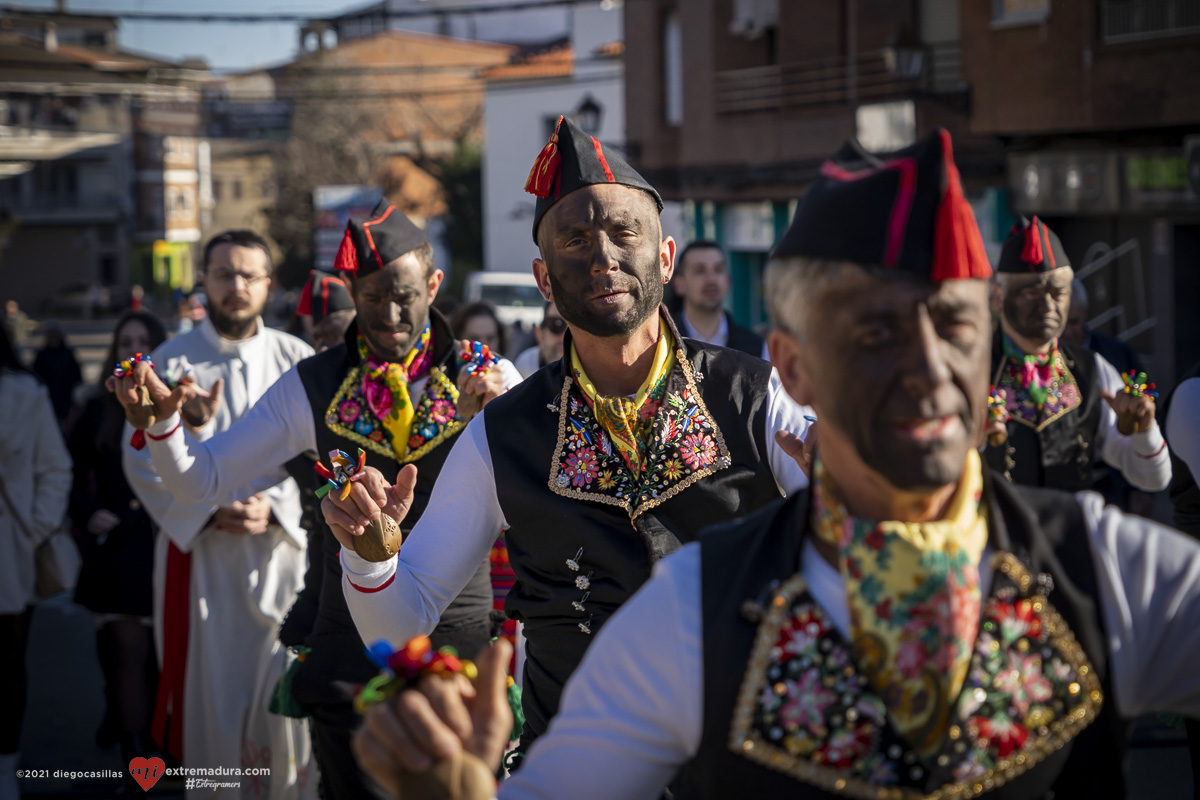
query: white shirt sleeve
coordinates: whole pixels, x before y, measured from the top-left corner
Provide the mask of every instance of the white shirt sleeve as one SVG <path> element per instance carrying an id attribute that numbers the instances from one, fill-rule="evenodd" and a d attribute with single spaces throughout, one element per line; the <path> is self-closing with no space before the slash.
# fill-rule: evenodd
<path id="1" fill-rule="evenodd" d="M 1194 477 L 1200 477 L 1200 377 L 1187 379 L 1177 387 L 1171 401 L 1169 412 L 1165 424 L 1170 450 L 1186 464 Z"/>
<path id="2" fill-rule="evenodd" d="M 692 543 L 656 564 L 653 577 L 606 623 L 565 687 L 560 711 L 534 745 L 521 769 L 500 787 L 500 800 L 549 800 L 567 797 L 577 800 L 656 800 L 680 767 L 698 752 L 703 722 L 703 683 L 700 558 L 700 544 Z"/>
<path id="3" fill-rule="evenodd" d="M 342 547 L 343 591 L 358 631 L 368 645 L 383 639 L 399 648 L 415 635 L 430 633 L 449 604 L 474 574 L 502 530 L 508 528 L 497 495 L 483 416 L 489 412 L 487 408 L 473 419 L 454 443 L 435 484 L 430 500 L 419 521 L 402 544 L 400 553 L 388 561 L 376 563 L 366 561 L 348 549 Z"/>
<path id="4" fill-rule="evenodd" d="M 1178 532 L 1142 518 L 1124 514 L 1104 501 L 1098 494 L 1087 492 L 1076 495 L 1087 521 L 1092 554 L 1098 580 L 1098 592 L 1109 642 L 1111 676 L 1117 707 L 1125 718 L 1152 712 L 1172 712 L 1200 719 L 1200 636 L 1200 543 Z"/>
<path id="5" fill-rule="evenodd" d="M 780 492 L 785 497 L 809 485 L 809 481 L 797 462 L 782 449 L 775 440 L 775 432 L 781 430 L 788 431 L 804 439 L 811 424 L 806 415 L 815 417 L 815 413 L 810 407 L 798 405 L 786 392 L 776 369 L 772 367 L 768 388 L 765 427 L 768 462 Z"/>
<path id="6" fill-rule="evenodd" d="M 523 380 L 523 375 L 513 362 L 504 358 L 499 358 L 497 364 L 498 368 L 500 369 L 503 377 L 503 385 L 506 391 L 512 388 L 518 384 Z"/>
<path id="7" fill-rule="evenodd" d="M 1100 456 L 1106 463 L 1119 470 L 1134 487 L 1149 492 L 1157 492 L 1166 488 L 1171 478 L 1171 467 L 1169 454 L 1157 422 L 1153 422 L 1147 431 L 1124 436 L 1117 429 L 1117 416 L 1104 399 L 1100 397 L 1100 417 L 1097 443 Z M 1103 391 L 1115 394 L 1123 390 L 1124 383 L 1116 369 L 1097 353 L 1098 380 Z"/>
<path id="8" fill-rule="evenodd" d="M 147 428 L 147 447 L 155 468 L 168 492 L 183 500 L 224 506 L 248 497 L 286 480 L 288 475 L 283 465 L 293 457 L 317 447 L 312 410 L 297 370 L 293 367 L 276 381 L 243 417 L 226 430 L 202 442 L 185 435 L 176 414 Z M 154 439 L 173 430 L 172 434 L 160 440 Z"/>
<path id="9" fill-rule="evenodd" d="M 135 429 L 126 422 L 123 434 L 122 447 L 122 457 L 125 476 L 131 488 L 151 517 L 178 548 L 184 552 L 190 552 L 196 540 L 217 508 L 215 504 L 185 502 L 166 489 L 152 461 L 148 448 L 134 450 L 128 443 Z"/>

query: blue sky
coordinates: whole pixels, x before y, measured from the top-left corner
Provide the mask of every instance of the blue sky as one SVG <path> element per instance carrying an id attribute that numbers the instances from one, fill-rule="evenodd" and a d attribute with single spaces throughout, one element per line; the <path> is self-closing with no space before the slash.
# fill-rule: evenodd
<path id="1" fill-rule="evenodd" d="M 240 70 L 282 62 L 293 56 L 297 50 L 298 34 L 296 23 L 268 24 L 169 23 L 120 21 L 120 47 L 172 60 L 197 56 L 205 58 L 212 67 Z M 329 15 L 370 4 L 370 0 L 288 0 L 284 2 L 262 2 L 243 0 L 67 0 L 67 11 L 81 13 L 101 13 L 107 11 L 183 12 L 282 13 Z M 56 0 L 8 0 L 14 7 L 54 9 Z"/>

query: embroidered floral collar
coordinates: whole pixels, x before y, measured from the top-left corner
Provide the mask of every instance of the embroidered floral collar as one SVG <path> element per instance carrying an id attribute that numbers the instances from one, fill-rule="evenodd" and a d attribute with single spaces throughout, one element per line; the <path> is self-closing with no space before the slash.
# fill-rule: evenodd
<path id="1" fill-rule="evenodd" d="M 651 431 L 639 472 L 633 472 L 597 419 L 576 380 L 568 372 L 558 401 L 559 429 L 548 482 L 552 492 L 567 497 L 619 506 L 629 514 L 631 521 L 707 476 L 731 465 L 732 461 L 723 436 L 709 412 L 698 389 L 696 374 L 677 334 L 674 366 L 649 392 L 650 401 L 642 406 L 641 413 L 652 418 Z"/>
<path id="2" fill-rule="evenodd" d="M 398 410 L 395 405 L 400 394 L 392 392 L 384 382 L 388 378 L 386 365 L 381 371 L 379 362 L 362 358 L 352 367 L 327 408 L 325 421 L 330 430 L 374 452 L 402 463 L 416 461 L 463 428 L 467 421 L 458 414 L 456 403 L 459 395 L 456 385 L 441 367 L 429 366 L 435 343 L 428 342 L 428 329 L 415 359 L 404 367 L 415 374 L 428 370 L 427 379 L 419 400 L 412 406 L 407 390 L 407 380 L 401 400 L 411 406 L 406 411 L 407 426 L 397 426 L 389 417 Z M 380 403 L 381 386 L 393 403 Z M 401 429 L 408 441 L 398 443 L 395 439 Z"/>
<path id="3" fill-rule="evenodd" d="M 1049 353 L 1038 356 L 1028 356 L 1022 353 L 1007 335 L 1001 334 L 1003 353 L 992 383 L 997 390 L 1003 389 L 1005 393 L 1005 405 L 1012 420 L 1039 430 L 1081 404 L 1081 396 L 1078 385 L 1056 342 Z"/>
<path id="4" fill-rule="evenodd" d="M 872 691 L 849 646 L 808 591 L 804 579 L 797 574 L 775 593 L 758 628 L 732 720 L 728 747 L 751 760 L 838 795 L 855 798 L 967 798 L 998 787 L 1024 773 L 1077 736 L 1094 720 L 1103 702 L 1099 680 L 1069 627 L 1045 597 L 1037 593 L 1031 575 L 1013 555 L 998 552 L 993 558 L 994 574 L 991 594 L 984 606 L 965 684 L 954 705 L 949 728 L 934 756 L 923 760 L 895 730 L 882 697 Z"/>

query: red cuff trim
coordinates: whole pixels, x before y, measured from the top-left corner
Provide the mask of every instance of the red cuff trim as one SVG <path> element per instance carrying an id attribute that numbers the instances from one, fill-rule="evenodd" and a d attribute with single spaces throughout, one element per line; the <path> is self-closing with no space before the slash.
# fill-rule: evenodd
<path id="1" fill-rule="evenodd" d="M 160 436 L 156 436 L 148 433 L 145 433 L 147 437 L 155 441 L 161 441 L 167 439 L 177 431 L 182 426 L 182 421 L 180 420 L 175 427 L 165 434 Z"/>
<path id="2" fill-rule="evenodd" d="M 1134 451 L 1136 455 L 1140 458 L 1145 459 L 1151 459 L 1157 457 L 1165 449 L 1167 445 L 1165 439 L 1158 449 L 1154 453 L 1147 455 L 1143 455 Z"/>
<path id="3" fill-rule="evenodd" d="M 356 590 L 362 593 L 376 593 L 386 588 L 391 585 L 395 578 L 395 572 L 384 583 L 377 587 L 371 588 L 360 586 L 354 583 L 350 578 L 348 574 L 346 576 L 347 582 Z"/>

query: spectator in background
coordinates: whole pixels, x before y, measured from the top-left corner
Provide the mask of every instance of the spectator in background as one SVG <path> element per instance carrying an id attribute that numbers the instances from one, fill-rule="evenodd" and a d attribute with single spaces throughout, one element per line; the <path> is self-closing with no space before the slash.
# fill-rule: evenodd
<path id="1" fill-rule="evenodd" d="M 0 331 L 0 443 L 0 564 L 0 800 L 17 800 L 20 793 L 15 773 L 19 760 L 19 739 L 25 708 L 26 686 L 26 650 L 34 593 L 34 551 L 59 525 L 64 516 L 71 479 L 71 464 L 47 391 L 17 358 L 5 331 Z"/>
<path id="2" fill-rule="evenodd" d="M 355 317 L 355 306 L 348 289 L 340 277 L 314 269 L 301 292 L 295 314 L 310 323 L 305 326 L 311 343 L 317 351 L 321 352 L 342 343 L 350 323 Z"/>
<path id="3" fill-rule="evenodd" d="M 4 328 L 13 349 L 19 356 L 21 348 L 25 346 L 29 328 L 29 318 L 20 308 L 17 301 L 11 299 L 6 302 L 5 309 Z"/>
<path id="4" fill-rule="evenodd" d="M 467 305 L 459 310 L 452 322 L 452 329 L 456 338 L 477 341 L 488 346 L 494 355 L 502 356 L 507 348 L 507 333 L 494 308 L 490 303 L 479 301 Z"/>
<path id="5" fill-rule="evenodd" d="M 544 307 L 543 318 L 541 322 L 534 330 L 537 344 L 525 350 L 513 362 L 524 379 L 546 365 L 561 360 L 563 353 L 563 342 L 566 329 L 566 324 L 553 301 L 547 301 Z"/>
<path id="6" fill-rule="evenodd" d="M 131 289 L 130 300 L 130 310 L 136 312 L 143 310 L 144 290 L 142 286 L 134 284 Z"/>
<path id="7" fill-rule="evenodd" d="M 49 392 L 56 416 L 60 423 L 64 420 L 72 407 L 74 390 L 82 381 L 81 369 L 73 351 L 67 344 L 64 332 L 57 322 L 51 321 L 44 324 L 44 346 L 38 351 L 33 364 L 33 371 L 42 380 Z"/>
<path id="8" fill-rule="evenodd" d="M 83 561 L 74 601 L 93 612 L 99 660 L 105 680 L 106 714 L 96 738 L 98 746 L 107 747 L 120 740 L 123 763 L 150 752 L 149 724 L 157 677 L 152 621 L 152 575 L 155 529 L 151 519 L 128 485 L 122 467 L 122 435 L 126 416 L 115 396 L 103 387 L 109 372 L 102 369 L 101 380 L 85 400 L 67 434 L 67 445 L 75 467 L 68 512 L 76 527 L 84 533 L 81 550 Z M 150 353 L 167 339 L 163 324 L 153 315 L 139 311 L 128 311 L 117 322 L 104 365 L 112 365 L 140 353 Z"/>
<path id="9" fill-rule="evenodd" d="M 765 341 L 752 331 L 737 324 L 725 309 L 725 301 L 730 289 L 730 279 L 723 251 L 718 243 L 708 240 L 697 240 L 688 244 L 677 256 L 673 287 L 683 302 L 677 318 L 680 333 L 689 338 L 706 343 L 732 348 L 764 359 L 768 358 Z"/>
<path id="10" fill-rule="evenodd" d="M 1066 325 L 1061 338 L 1073 345 L 1091 350 L 1100 355 L 1121 373 L 1132 371 L 1137 372 L 1143 371 L 1141 360 L 1133 349 L 1124 341 L 1089 328 L 1087 323 L 1089 306 L 1089 299 L 1086 287 L 1081 280 L 1076 279 L 1072 281 L 1072 290 Z"/>

